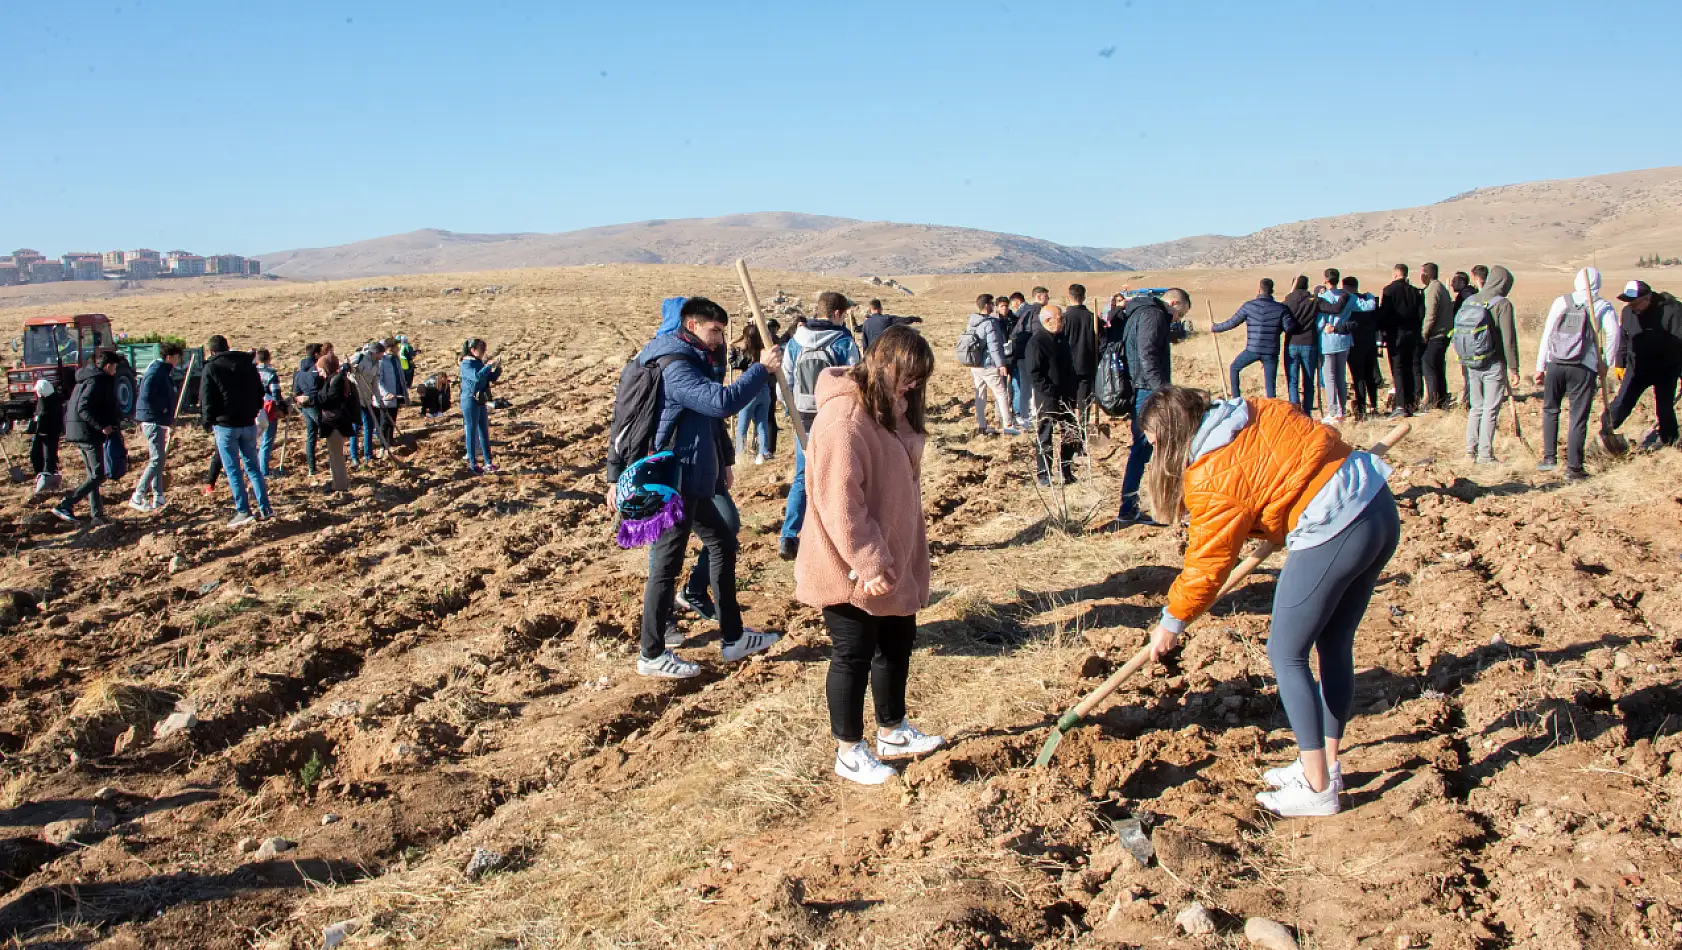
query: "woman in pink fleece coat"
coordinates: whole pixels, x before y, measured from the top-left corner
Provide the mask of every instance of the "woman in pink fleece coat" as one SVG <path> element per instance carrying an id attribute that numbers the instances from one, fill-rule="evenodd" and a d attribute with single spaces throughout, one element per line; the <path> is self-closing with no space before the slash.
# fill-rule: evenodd
<path id="1" fill-rule="evenodd" d="M 941 737 L 922 734 L 906 719 L 905 694 L 918 610 L 929 600 L 930 564 L 919 482 L 925 435 L 925 385 L 934 368 L 933 350 L 918 332 L 902 326 L 884 331 L 858 367 L 826 369 L 816 387 L 819 409 L 808 440 L 807 488 L 809 503 L 795 570 L 797 599 L 821 610 L 834 647 L 826 687 L 832 732 L 837 742 L 836 775 L 865 785 L 882 784 L 897 773 L 879 758 L 923 754 L 942 745 Z M 879 729 L 874 755 L 863 735 L 864 693 L 869 682 Z"/>

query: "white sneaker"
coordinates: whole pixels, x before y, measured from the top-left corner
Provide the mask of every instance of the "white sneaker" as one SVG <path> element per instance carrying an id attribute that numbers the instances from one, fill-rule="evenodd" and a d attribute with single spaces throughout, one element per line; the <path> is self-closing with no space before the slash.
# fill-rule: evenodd
<path id="1" fill-rule="evenodd" d="M 742 635 L 736 642 L 722 646 L 722 657 L 729 662 L 737 662 L 751 655 L 766 651 L 781 638 L 779 634 L 757 632 L 744 628 Z"/>
<path id="2" fill-rule="evenodd" d="M 637 673 L 642 676 L 665 679 L 683 679 L 695 677 L 701 672 L 698 664 L 685 660 L 669 649 L 658 658 L 651 660 L 639 657 L 637 664 Z"/>
<path id="3" fill-rule="evenodd" d="M 757 466 L 761 466 L 765 464 L 766 458 L 764 455 L 756 455 L 753 463 Z"/>
<path id="4" fill-rule="evenodd" d="M 154 508 L 143 499 L 139 498 L 131 497 L 127 504 L 131 509 L 141 513 L 150 513 Z"/>
<path id="5" fill-rule="evenodd" d="M 1289 765 L 1266 770 L 1263 774 L 1263 780 L 1272 788 L 1278 789 L 1297 781 L 1306 782 L 1302 762 L 1299 757 Z M 1334 764 L 1329 767 L 1330 782 L 1340 793 L 1344 790 L 1340 764 Z"/>
<path id="6" fill-rule="evenodd" d="M 877 737 L 876 754 L 880 758 L 923 755 L 936 749 L 944 744 L 943 737 L 923 734 L 908 721 L 903 721 L 885 737 L 879 730 Z"/>
<path id="7" fill-rule="evenodd" d="M 897 773 L 893 768 L 881 762 L 871 752 L 867 744 L 861 741 L 845 751 L 838 751 L 835 759 L 834 770 L 838 776 L 862 785 L 880 785 L 895 777 Z"/>
<path id="8" fill-rule="evenodd" d="M 227 524 L 227 528 L 240 527 L 251 523 L 255 520 L 251 514 L 247 513 L 237 513 Z"/>
<path id="9" fill-rule="evenodd" d="M 152 510 L 162 510 L 168 506 L 167 497 L 161 493 L 154 495 L 151 501 Z"/>
<path id="10" fill-rule="evenodd" d="M 1258 793 L 1255 799 L 1264 807 L 1282 817 L 1323 817 L 1335 815 L 1342 809 L 1338 786 L 1329 783 L 1325 791 L 1317 792 L 1311 789 L 1306 781 L 1299 778 L 1274 791 Z"/>

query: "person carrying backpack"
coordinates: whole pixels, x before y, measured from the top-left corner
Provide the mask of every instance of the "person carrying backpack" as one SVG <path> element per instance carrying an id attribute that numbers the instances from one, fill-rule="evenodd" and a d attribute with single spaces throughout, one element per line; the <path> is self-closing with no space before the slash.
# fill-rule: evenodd
<path id="1" fill-rule="evenodd" d="M 1577 272 L 1574 292 L 1554 300 L 1544 325 L 1535 368 L 1534 382 L 1544 386 L 1542 437 L 1542 458 L 1536 470 L 1546 472 L 1557 469 L 1557 446 L 1561 402 L 1569 399 L 1570 411 L 1565 477 L 1574 480 L 1588 477 L 1584 467 L 1584 450 L 1593 399 L 1602 369 L 1611 364 L 1618 340 L 1618 315 L 1612 303 L 1598 298 L 1602 278 L 1597 268 L 1589 267 Z"/>
<path id="2" fill-rule="evenodd" d="M 1509 394 L 1509 368 L 1520 366 L 1514 309 L 1506 295 L 1510 293 L 1515 279 L 1505 267 L 1491 267 L 1483 289 L 1462 301 L 1453 318 L 1449 341 L 1465 373 L 1468 414 L 1466 428 L 1467 455 L 1479 464 L 1494 464 L 1492 442 L 1502 406 Z"/>
<path id="3" fill-rule="evenodd" d="M 861 358 L 860 350 L 849 332 L 842 323 L 843 316 L 852 305 L 842 293 L 829 291 L 819 295 L 816 316 L 797 329 L 782 352 L 781 369 L 793 392 L 794 408 L 808 432 L 817 414 L 816 383 L 825 369 L 858 365 Z M 779 556 L 787 562 L 797 558 L 800 532 L 804 522 L 807 494 L 805 480 L 806 458 L 804 449 L 797 445 L 795 455 L 795 471 L 785 507 L 785 517 L 779 540 Z"/>
<path id="4" fill-rule="evenodd" d="M 1005 356 L 1005 330 L 996 313 L 995 298 L 989 294 L 980 294 L 976 301 L 976 312 L 972 313 L 958 344 L 960 364 L 969 368 L 974 389 L 974 411 L 978 432 L 983 435 L 1004 434 L 1014 436 L 1020 434 L 1010 406 L 1008 391 L 1009 371 Z M 990 394 L 1000 420 L 1001 430 L 992 430 L 987 426 L 986 409 Z"/>
<path id="5" fill-rule="evenodd" d="M 718 381 L 714 353 L 723 354 L 729 316 L 721 305 L 700 296 L 682 302 L 678 331 L 659 334 L 625 367 L 616 396 L 607 462 L 608 502 L 626 519 L 636 516 L 638 525 L 621 524 L 619 542 L 627 547 L 650 542 L 649 571 L 644 593 L 638 675 L 678 680 L 699 675 L 699 665 L 676 654 L 666 641 L 689 537 L 696 533 L 706 548 L 724 661 L 733 663 L 772 647 L 780 636 L 745 629 L 736 597 L 737 538 L 715 497 L 728 494 L 733 482 L 734 451 L 724 422 L 744 409 L 771 382 L 770 368 L 784 362 L 780 347 L 766 347 L 760 361 L 729 386 Z"/>

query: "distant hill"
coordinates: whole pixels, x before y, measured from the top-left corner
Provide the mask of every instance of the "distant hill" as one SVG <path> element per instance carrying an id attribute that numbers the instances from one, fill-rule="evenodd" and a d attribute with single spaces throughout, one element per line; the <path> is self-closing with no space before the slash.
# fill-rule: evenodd
<path id="1" fill-rule="evenodd" d="M 1641 255 L 1682 253 L 1682 167 L 1668 167 L 1585 178 L 1535 182 L 1478 189 L 1424 207 L 1341 215 L 1275 226 L 1241 237 L 1208 236 L 1121 250 L 1086 249 L 1110 263 L 1145 269 L 1201 267 L 1230 268 L 1334 261 L 1350 265 L 1377 266 L 1442 257 L 1443 262 L 1472 260 L 1570 266 L 1596 253 L 1600 260 L 1632 267 Z"/>
<path id="2" fill-rule="evenodd" d="M 962 228 L 858 220 L 780 212 L 735 215 L 706 219 L 655 220 L 552 234 L 467 234 L 428 229 L 334 247 L 259 254 L 265 272 L 299 279 L 335 279 L 418 273 L 462 272 L 495 269 L 623 263 L 723 265 L 744 257 L 762 268 L 850 275 L 1122 270 L 1126 268 L 1088 252 L 1029 237 Z"/>

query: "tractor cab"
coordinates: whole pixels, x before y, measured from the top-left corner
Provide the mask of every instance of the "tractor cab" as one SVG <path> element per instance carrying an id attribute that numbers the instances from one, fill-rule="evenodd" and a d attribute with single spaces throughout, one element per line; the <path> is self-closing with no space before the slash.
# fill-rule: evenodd
<path id="1" fill-rule="evenodd" d="M 30 318 L 26 323 L 22 337 L 13 342 L 16 358 L 13 366 L 7 370 L 7 400 L 4 413 L 9 420 L 27 418 L 35 412 L 35 386 L 40 379 L 48 379 L 59 392 L 68 396 L 80 368 L 92 362 L 101 351 L 114 349 L 115 342 L 109 318 L 102 314 L 78 314 Z M 126 362 L 117 373 L 117 397 L 125 417 L 131 417 L 135 406 L 136 389 L 134 368 Z"/>

